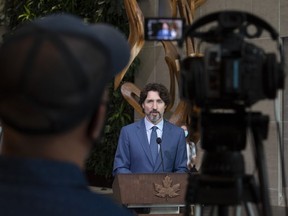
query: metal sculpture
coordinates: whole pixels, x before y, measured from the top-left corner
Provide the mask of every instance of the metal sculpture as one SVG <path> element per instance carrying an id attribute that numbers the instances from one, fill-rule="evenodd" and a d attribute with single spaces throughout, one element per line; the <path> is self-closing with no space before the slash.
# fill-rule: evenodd
<path id="1" fill-rule="evenodd" d="M 170 41 L 161 41 L 165 52 L 165 60 L 169 69 L 170 85 L 171 104 L 166 111 L 170 111 L 174 106 L 175 109 L 168 120 L 176 125 L 180 125 L 184 122 L 191 125 L 193 121 L 190 116 L 196 116 L 200 112 L 199 108 L 189 106 L 185 101 L 180 100 L 176 106 L 176 90 L 180 83 L 180 68 L 179 64 L 180 60 L 178 51 L 174 43 Z M 143 15 L 138 5 L 136 0 L 124 0 L 125 7 L 129 22 L 129 26 L 130 32 L 128 40 L 131 46 L 131 56 L 130 61 L 126 68 L 115 78 L 114 85 L 114 89 L 118 88 L 129 67 L 144 45 L 145 42 L 144 37 L 144 20 Z M 170 4 L 172 15 L 171 17 L 177 17 L 179 12 L 180 17 L 184 18 L 187 25 L 192 24 L 195 16 L 195 10 L 203 4 L 206 0 L 170 0 Z M 142 109 L 138 102 L 140 94 L 140 90 L 134 83 L 126 82 L 121 87 L 121 92 L 123 96 L 127 101 L 135 110 L 139 114 L 144 117 Z M 195 46 L 193 41 L 190 38 L 185 40 L 186 55 L 191 56 L 198 55 L 199 53 Z M 195 126 L 194 129 L 194 141 L 199 140 L 199 132 Z"/>

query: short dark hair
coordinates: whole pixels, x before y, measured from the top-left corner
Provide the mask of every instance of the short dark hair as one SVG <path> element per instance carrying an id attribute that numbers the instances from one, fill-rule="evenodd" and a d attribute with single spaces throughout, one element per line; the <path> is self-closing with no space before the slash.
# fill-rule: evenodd
<path id="1" fill-rule="evenodd" d="M 149 83 L 145 85 L 145 86 L 142 90 L 140 94 L 139 104 L 142 105 L 147 97 L 149 91 L 153 91 L 158 92 L 160 97 L 164 102 L 166 106 L 169 106 L 170 104 L 170 95 L 167 88 L 162 84 L 158 83 Z"/>

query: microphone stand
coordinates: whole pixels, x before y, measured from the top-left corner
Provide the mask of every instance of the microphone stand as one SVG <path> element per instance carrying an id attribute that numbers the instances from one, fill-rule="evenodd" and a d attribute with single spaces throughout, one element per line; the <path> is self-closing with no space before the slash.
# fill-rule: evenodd
<path id="1" fill-rule="evenodd" d="M 160 154 L 161 158 L 162 170 L 164 173 L 164 164 L 162 151 L 161 142 L 162 144 L 162 140 L 159 136 L 156 140 L 157 143 L 160 147 Z"/>

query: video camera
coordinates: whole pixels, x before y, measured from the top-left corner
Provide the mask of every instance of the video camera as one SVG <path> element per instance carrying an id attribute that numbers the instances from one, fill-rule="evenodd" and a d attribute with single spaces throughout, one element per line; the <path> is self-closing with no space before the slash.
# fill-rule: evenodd
<path id="1" fill-rule="evenodd" d="M 231 11 L 226 11 L 222 12 L 216 12 L 198 19 L 190 26 L 185 26 L 182 18 L 145 18 L 145 40 L 159 40 L 151 36 L 153 31 L 151 23 L 157 23 L 165 21 L 171 23 L 177 22 L 181 30 L 177 29 L 179 33 L 177 38 L 170 38 L 170 40 L 177 40 L 181 47 L 187 37 L 194 38 L 199 38 L 201 42 L 207 42 L 211 46 L 207 46 L 203 56 L 187 57 L 181 61 L 181 92 L 182 98 L 200 107 L 217 108 L 232 108 L 239 105 L 247 107 L 262 99 L 274 99 L 278 89 L 284 88 L 284 69 L 282 45 L 277 32 L 265 21 L 247 12 Z M 265 29 L 277 43 L 279 52 L 280 62 L 277 62 L 277 56 L 273 53 L 267 53 L 262 49 L 253 44 L 246 41 L 245 39 L 252 39 L 260 36 Z M 210 25 L 209 31 L 197 31 L 200 29 Z"/>
<path id="2" fill-rule="evenodd" d="M 214 13 L 196 21 L 188 28 L 184 37 L 199 38 L 203 41 L 213 44 L 212 46 L 208 46 L 205 51 L 204 57 L 189 57 L 183 60 L 181 65 L 182 85 L 182 89 L 183 97 L 201 107 L 218 108 L 232 108 L 236 105 L 250 106 L 261 99 L 275 99 L 277 90 L 284 87 L 283 51 L 277 32 L 267 23 L 254 15 L 242 12 L 229 11 Z M 280 63 L 277 62 L 277 56 L 273 53 L 267 53 L 262 49 L 253 44 L 246 41 L 245 38 L 252 39 L 261 36 L 264 29 L 269 32 L 273 40 L 277 41 L 280 57 Z M 218 25 L 212 27 L 206 32 L 202 32 L 196 31 L 201 27 L 214 22 Z"/>
<path id="3" fill-rule="evenodd" d="M 277 91 L 284 88 L 285 79 L 284 66 L 284 58 L 282 42 L 277 32 L 265 21 L 256 16 L 246 12 L 236 11 L 219 11 L 198 19 L 192 25 L 183 27 L 183 37 L 177 41 L 180 48 L 187 39 L 198 39 L 199 44 L 206 43 L 204 54 L 198 53 L 180 60 L 181 81 L 180 86 L 181 98 L 201 108 L 201 135 L 200 142 L 204 153 L 199 175 L 190 176 L 186 195 L 186 206 L 188 210 L 190 204 L 213 205 L 218 205 L 220 214 L 227 215 L 227 206 L 245 204 L 249 201 L 259 205 L 259 214 L 265 216 L 270 216 L 271 212 L 263 147 L 262 141 L 268 137 L 268 131 L 269 117 L 258 112 L 247 112 L 246 109 L 260 100 L 265 99 L 276 99 Z M 244 158 L 240 151 L 246 148 L 247 128 L 251 129 L 253 138 L 255 162 L 258 172 L 259 187 L 255 184 L 254 176 L 245 174 Z M 274 53 L 267 53 L 261 48 L 252 43 L 253 39 L 260 37 L 264 30 L 270 34 L 271 38 L 277 45 L 278 55 Z"/>

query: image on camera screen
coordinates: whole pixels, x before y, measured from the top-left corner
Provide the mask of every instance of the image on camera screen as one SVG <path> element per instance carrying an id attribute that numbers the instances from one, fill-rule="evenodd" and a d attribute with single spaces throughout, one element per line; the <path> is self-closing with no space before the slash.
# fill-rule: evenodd
<path id="1" fill-rule="evenodd" d="M 174 41 L 181 40 L 183 34 L 184 20 L 180 18 L 145 18 L 145 40 L 152 41 L 156 41 L 167 40 Z"/>

